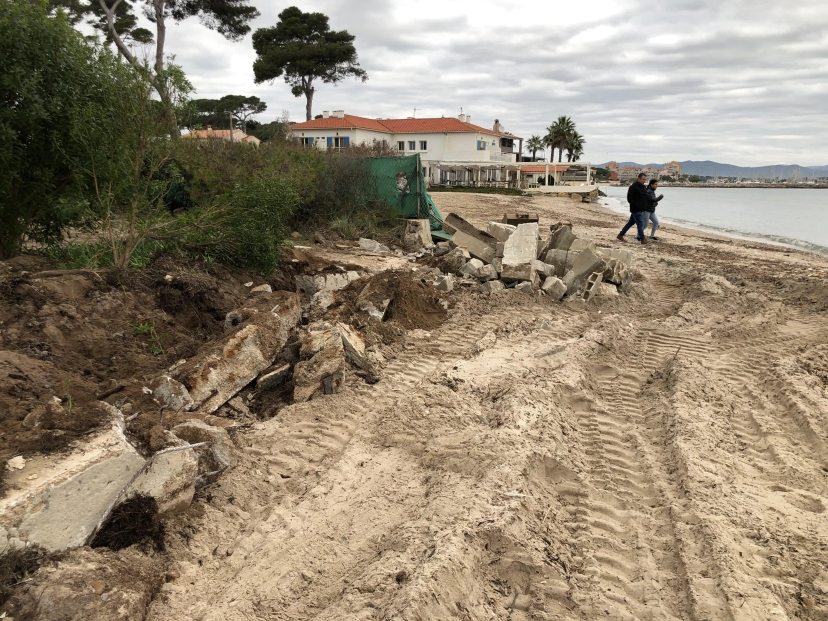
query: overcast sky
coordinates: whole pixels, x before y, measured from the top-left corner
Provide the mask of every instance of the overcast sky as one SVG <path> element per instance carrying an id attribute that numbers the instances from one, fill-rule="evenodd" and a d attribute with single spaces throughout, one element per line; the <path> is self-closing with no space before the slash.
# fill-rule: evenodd
<path id="1" fill-rule="evenodd" d="M 745 166 L 775 164 L 828 165 L 828 0 L 731 0 L 595 0 L 581 1 L 441 0 L 310 0 L 297 5 L 304 11 L 320 11 L 330 16 L 332 29 L 346 29 L 355 35 L 360 64 L 370 75 L 367 83 L 350 80 L 335 86 L 318 84 L 313 113 L 337 109 L 365 117 L 409 117 L 456 116 L 462 108 L 475 124 L 490 127 L 496 117 L 511 132 L 524 137 L 541 133 L 560 114 L 570 115 L 587 141 L 584 161 L 633 160 L 640 163 L 708 159 Z M 168 28 L 167 50 L 175 55 L 197 89 L 197 97 L 218 97 L 228 94 L 258 95 L 270 108 L 261 120 L 271 120 L 287 109 L 292 120 L 304 121 L 304 98 L 294 98 L 282 80 L 255 86 L 251 67 L 255 57 L 250 36 L 235 44 L 191 20 Z M 262 14 L 252 28 L 275 25 L 278 13 L 292 3 L 252 0 Z"/>

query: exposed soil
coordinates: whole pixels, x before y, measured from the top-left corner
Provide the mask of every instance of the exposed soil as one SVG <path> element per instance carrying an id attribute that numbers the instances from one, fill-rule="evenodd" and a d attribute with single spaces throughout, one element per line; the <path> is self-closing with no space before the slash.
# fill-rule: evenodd
<path id="1" fill-rule="evenodd" d="M 828 619 L 828 348 L 828 259 L 792 250 L 719 238 L 667 225 L 657 246 L 633 246 L 636 277 L 628 294 L 563 304 L 509 290 L 488 297 L 462 288 L 447 296 L 448 311 L 429 287 L 425 272 L 404 273 L 394 257 L 360 256 L 357 250 L 328 248 L 293 265 L 323 261 L 399 270 L 373 279 L 402 300 L 385 327 L 363 328 L 370 346 L 380 347 L 388 362 L 374 385 L 346 376 L 344 392 L 269 410 L 270 416 L 234 433 L 238 465 L 200 492 L 193 508 L 168 525 L 164 570 L 154 552 L 132 548 L 96 557 L 95 566 L 118 574 L 109 592 L 146 603 L 135 618 L 240 621 L 275 619 Z M 571 221 L 577 234 L 611 246 L 624 217 L 599 207 L 560 199 L 441 193 L 434 196 L 442 213 L 454 211 L 478 226 L 511 212 L 540 213 L 542 229 L 557 221 Z M 78 602 L 80 568 L 96 552 L 84 550 L 70 554 L 63 597 Z M 356 299 L 367 282 L 356 281 L 339 298 L 331 313 L 357 322 Z M 165 366 L 130 337 L 137 361 L 155 373 Z M 40 569 L 35 585 L 57 598 L 56 582 Z M 171 341 L 164 349 L 199 345 L 198 339 L 181 328 L 182 344 Z M 93 365 L 88 383 L 104 383 Z M 57 359 L 47 359 L 59 372 L 71 372 Z M 136 307 L 127 305 L 125 314 L 138 320 Z M 19 595 L 31 602 L 34 586 Z"/>

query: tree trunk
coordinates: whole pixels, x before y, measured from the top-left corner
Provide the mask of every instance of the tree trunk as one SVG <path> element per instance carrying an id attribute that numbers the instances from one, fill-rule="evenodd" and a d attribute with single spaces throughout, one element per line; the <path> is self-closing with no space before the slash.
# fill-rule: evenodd
<path id="1" fill-rule="evenodd" d="M 312 120 L 312 106 L 314 91 L 315 90 L 311 88 L 307 88 L 305 91 L 306 99 L 306 121 Z"/>

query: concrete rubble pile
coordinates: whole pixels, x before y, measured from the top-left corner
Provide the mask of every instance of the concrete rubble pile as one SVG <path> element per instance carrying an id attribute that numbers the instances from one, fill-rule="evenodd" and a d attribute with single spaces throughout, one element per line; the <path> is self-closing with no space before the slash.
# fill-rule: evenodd
<path id="1" fill-rule="evenodd" d="M 546 295 L 556 300 L 569 299 L 591 300 L 594 296 L 611 296 L 628 287 L 632 279 L 632 254 L 627 250 L 598 247 L 593 241 L 577 237 L 569 224 L 558 223 L 551 226 L 549 236 L 545 238 L 541 235 L 538 222 L 531 222 L 515 225 L 491 221 L 483 232 L 455 214 L 449 214 L 443 228 L 454 234 L 446 249 L 435 247 L 434 256 L 439 258 L 443 275 L 437 277 L 433 284 L 441 291 L 450 291 L 457 285 L 477 286 L 482 293 L 492 293 L 510 288 L 534 295 Z"/>

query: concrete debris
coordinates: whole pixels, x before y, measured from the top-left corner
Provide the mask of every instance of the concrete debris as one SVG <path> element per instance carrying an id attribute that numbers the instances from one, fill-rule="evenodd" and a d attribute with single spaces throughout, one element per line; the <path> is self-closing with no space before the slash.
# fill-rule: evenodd
<path id="1" fill-rule="evenodd" d="M 577 238 L 572 231 L 570 226 L 564 225 L 552 231 L 548 244 L 548 249 L 569 250 L 572 244 Z"/>
<path id="2" fill-rule="evenodd" d="M 504 253 L 505 247 L 505 242 L 498 242 L 496 245 L 496 258 L 502 258 Z"/>
<path id="3" fill-rule="evenodd" d="M 283 348 L 290 334 L 300 320 L 301 308 L 299 296 L 288 292 L 279 291 L 272 294 L 251 298 L 251 305 L 237 311 L 239 316 L 245 320 L 238 330 L 207 346 L 197 356 L 180 367 L 175 371 L 174 378 L 183 383 L 187 388 L 196 408 L 206 414 L 211 414 L 271 365 L 279 351 Z"/>
<path id="4" fill-rule="evenodd" d="M 466 249 L 470 255 L 485 262 L 490 262 L 495 256 L 495 244 L 490 245 L 468 234 L 463 231 L 457 230 L 452 237 L 452 241 L 455 245 Z"/>
<path id="5" fill-rule="evenodd" d="M 544 256 L 546 252 L 546 248 L 548 241 L 541 238 L 537 239 L 536 252 L 536 259 L 540 259 Z"/>
<path id="6" fill-rule="evenodd" d="M 505 290 L 505 285 L 501 281 L 497 280 L 494 280 L 483 283 L 480 287 L 480 291 L 483 293 L 490 294 Z"/>
<path id="7" fill-rule="evenodd" d="M 623 262 L 616 258 L 612 258 L 606 261 L 607 266 L 604 272 L 603 280 L 620 286 L 626 287 L 632 279 L 632 277 L 628 268 Z"/>
<path id="8" fill-rule="evenodd" d="M 386 246 L 374 240 L 366 238 L 360 238 L 358 242 L 361 249 L 371 252 L 382 253 L 387 253 L 391 250 Z"/>
<path id="9" fill-rule="evenodd" d="M 576 294 L 580 290 L 590 277 L 592 273 L 598 271 L 603 272 L 606 268 L 606 264 L 603 259 L 599 257 L 589 249 L 579 252 L 573 263 L 573 267 L 563 276 L 563 281 L 567 287 L 567 294 L 571 296 Z"/>
<path id="10" fill-rule="evenodd" d="M 597 254 L 597 246 L 593 241 L 584 239 L 574 239 L 568 250 L 568 251 L 574 253 L 578 253 L 584 250 L 588 249 Z"/>
<path id="11" fill-rule="evenodd" d="M 458 247 L 453 249 L 442 257 L 441 258 L 441 264 L 447 273 L 455 273 L 460 271 L 468 259 L 464 254 L 463 249 Z"/>
<path id="12" fill-rule="evenodd" d="M 300 358 L 305 359 L 310 358 L 327 347 L 341 347 L 341 338 L 339 331 L 324 323 L 314 325 L 311 329 L 302 331 L 299 335 L 300 349 Z"/>
<path id="13" fill-rule="evenodd" d="M 502 258 L 495 258 L 491 263 L 491 264 L 495 269 L 499 276 L 502 272 Z"/>
<path id="14" fill-rule="evenodd" d="M 215 463 L 209 462 L 200 469 L 210 472 L 225 469 L 235 465 L 234 446 L 227 431 L 223 428 L 209 425 L 197 419 L 191 419 L 174 427 L 171 432 L 177 437 L 191 444 L 210 442 L 209 451 L 198 449 L 199 455 L 210 454 L 215 459 Z"/>
<path id="15" fill-rule="evenodd" d="M 619 296 L 618 289 L 614 284 L 607 282 L 601 282 L 595 294 L 596 297 L 604 297 Z"/>
<path id="16" fill-rule="evenodd" d="M 272 293 L 272 287 L 268 284 L 264 284 L 253 288 L 249 291 L 251 295 L 259 295 L 268 294 Z"/>
<path id="17" fill-rule="evenodd" d="M 556 270 L 555 266 L 551 265 L 535 259 L 530 263 L 540 277 L 546 278 L 556 275 Z"/>
<path id="18" fill-rule="evenodd" d="M 559 300 L 565 296 L 567 292 L 567 288 L 563 281 L 555 276 L 551 276 L 545 279 L 541 287 L 541 290 L 554 299 Z"/>
<path id="19" fill-rule="evenodd" d="M 191 504 L 195 491 L 195 479 L 198 473 L 198 458 L 193 450 L 180 450 L 155 456 L 148 467 L 138 476 L 127 492 L 126 497 L 137 495 L 145 495 L 153 497 L 158 502 L 159 513 L 171 513 L 186 508 Z M 186 446 L 189 442 L 184 442 L 171 433 L 167 432 L 173 446 Z"/>
<path id="20" fill-rule="evenodd" d="M 349 325 L 342 323 L 338 323 L 337 326 L 341 339 L 346 359 L 358 368 L 365 370 L 369 370 L 369 363 L 366 354 L 366 350 L 364 338 L 355 330 Z"/>
<path id="21" fill-rule="evenodd" d="M 265 369 L 256 381 L 256 386 L 258 390 L 269 391 L 276 389 L 285 383 L 290 376 L 291 364 L 281 364 Z"/>
<path id="22" fill-rule="evenodd" d="M 551 249 L 546 254 L 543 260 L 548 265 L 553 267 L 555 276 L 562 277 L 570 268 L 575 255 L 573 254 L 571 259 L 568 257 L 569 253 L 567 250 Z"/>
<path id="23" fill-rule="evenodd" d="M 167 375 L 163 375 L 152 382 L 150 386 L 153 398 L 158 405 L 166 410 L 171 410 L 175 412 L 182 411 L 188 411 L 192 409 L 194 405 L 194 401 L 186 387 L 181 383 Z"/>
<path id="24" fill-rule="evenodd" d="M 336 300 L 336 293 L 331 290 L 323 290 L 313 294 L 311 301 L 311 307 L 320 311 L 324 311 L 332 305 Z"/>
<path id="25" fill-rule="evenodd" d="M 478 259 L 474 258 L 466 263 L 460 270 L 461 274 L 471 277 L 475 277 L 479 268 L 483 267 L 484 262 Z"/>
<path id="26" fill-rule="evenodd" d="M 8 460 L 6 464 L 6 468 L 11 471 L 18 470 L 22 470 L 25 466 L 26 460 L 21 456 L 17 456 Z"/>
<path id="27" fill-rule="evenodd" d="M 531 283 L 527 282 L 522 282 L 517 285 L 513 288 L 518 291 L 529 294 L 534 294 L 534 289 Z"/>
<path id="28" fill-rule="evenodd" d="M 295 277 L 297 292 L 305 293 L 311 296 L 320 291 L 334 291 L 344 289 L 352 282 L 360 278 L 359 272 L 354 271 L 347 271 L 349 272 L 311 275 L 299 275 Z"/>
<path id="29" fill-rule="evenodd" d="M 591 274 L 588 278 L 583 293 L 583 299 L 588 302 L 597 292 L 603 280 L 603 272 L 597 271 Z"/>
<path id="30" fill-rule="evenodd" d="M 501 273 L 501 280 L 507 283 L 511 282 L 520 281 L 528 282 L 534 287 L 539 286 L 539 277 L 537 272 L 534 268 L 531 263 L 526 263 L 521 265 L 508 265 L 504 264 Z"/>
<path id="31" fill-rule="evenodd" d="M 300 357 L 304 359 L 297 363 L 294 368 L 294 401 L 303 402 L 324 394 L 334 394 L 340 390 L 344 381 L 345 359 L 343 343 L 339 331 L 331 329 L 316 334 L 306 330 L 300 338 L 302 345 L 300 349 Z"/>
<path id="32" fill-rule="evenodd" d="M 506 266 L 517 266 L 526 264 L 530 264 L 533 259 L 536 259 L 537 253 L 538 224 L 535 222 L 517 225 L 515 232 L 508 239 L 505 243 L 503 260 L 504 270 Z"/>
<path id="33" fill-rule="evenodd" d="M 407 251 L 414 252 L 422 248 L 433 246 L 431 235 L 431 225 L 429 219 L 412 219 L 406 221 L 406 229 L 404 235 L 403 245 Z"/>
<path id="34" fill-rule="evenodd" d="M 434 283 L 435 288 L 440 291 L 449 292 L 453 291 L 454 285 L 454 278 L 453 274 L 447 274 L 437 278 Z"/>
<path id="35" fill-rule="evenodd" d="M 486 264 L 488 265 L 484 265 L 478 269 L 475 275 L 478 279 L 487 280 L 494 280 L 498 279 L 498 273 L 495 267 L 491 264 Z"/>
<path id="36" fill-rule="evenodd" d="M 517 227 L 513 225 L 506 224 L 498 222 L 489 222 L 487 225 L 487 233 L 498 240 L 500 242 L 505 242 L 515 231 Z"/>
<path id="37" fill-rule="evenodd" d="M 367 313 L 371 319 L 380 322 L 384 320 L 389 305 L 392 299 L 384 297 L 384 293 L 376 290 L 370 281 L 360 293 L 356 300 L 356 304 L 358 309 Z"/>
<path id="38" fill-rule="evenodd" d="M 436 243 L 433 254 L 434 257 L 440 257 L 445 255 L 451 251 L 451 245 L 445 241 L 441 241 Z"/>

